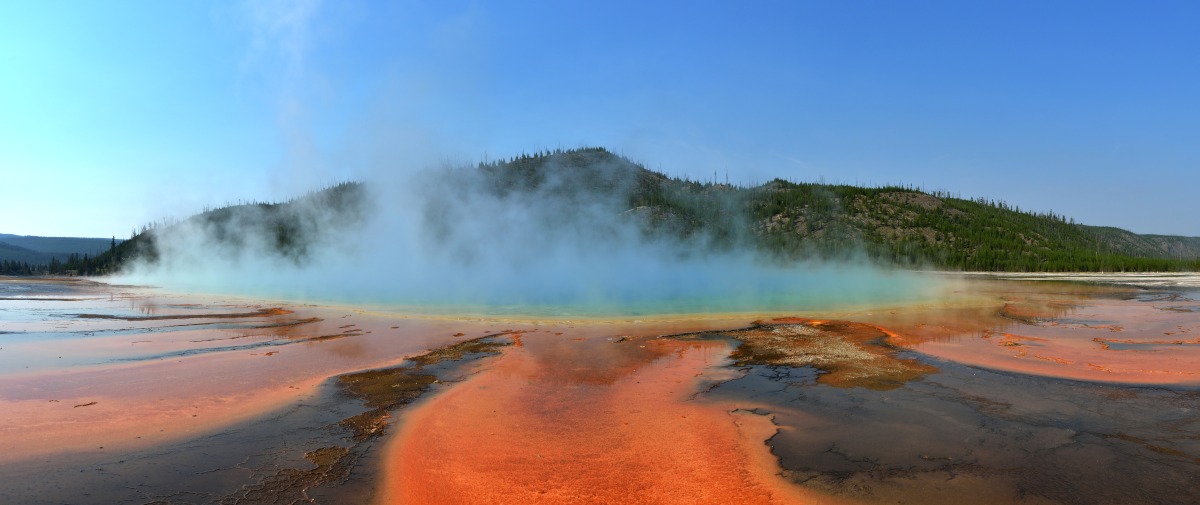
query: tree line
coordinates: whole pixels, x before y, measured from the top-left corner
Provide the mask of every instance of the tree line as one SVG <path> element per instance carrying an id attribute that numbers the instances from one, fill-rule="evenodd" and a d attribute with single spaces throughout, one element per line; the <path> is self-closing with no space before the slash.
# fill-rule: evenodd
<path id="1" fill-rule="evenodd" d="M 94 256 L 88 254 L 70 253 L 64 261 L 52 256 L 49 262 L 41 264 L 8 260 L 0 261 L 0 275 L 22 276 L 39 275 L 76 275 L 93 276 L 104 275 L 116 272 L 120 265 L 119 258 L 116 253 L 119 246 L 114 236 L 109 250 Z"/>

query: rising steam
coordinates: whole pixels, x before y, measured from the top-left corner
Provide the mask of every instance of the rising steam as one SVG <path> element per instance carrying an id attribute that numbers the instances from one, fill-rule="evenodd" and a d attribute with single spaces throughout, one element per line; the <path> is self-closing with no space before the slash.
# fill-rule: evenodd
<path id="1" fill-rule="evenodd" d="M 378 178 L 339 192 L 318 193 L 277 208 L 248 206 L 222 210 L 217 219 L 193 219 L 156 231 L 157 259 L 134 263 L 121 281 L 153 284 L 176 290 L 275 297 L 288 299 L 404 306 L 422 312 L 452 311 L 557 314 L 626 314 L 679 312 L 807 310 L 851 303 L 921 298 L 930 294 L 933 282 L 919 275 L 885 271 L 862 262 L 830 264 L 803 262 L 781 265 L 742 247 L 716 247 L 705 233 L 670 233 L 670 220 L 630 207 L 630 195 L 649 172 L 601 150 L 583 150 L 538 158 L 538 163 L 443 167 L 396 178 Z M 286 222 L 287 234 L 270 233 Z"/>

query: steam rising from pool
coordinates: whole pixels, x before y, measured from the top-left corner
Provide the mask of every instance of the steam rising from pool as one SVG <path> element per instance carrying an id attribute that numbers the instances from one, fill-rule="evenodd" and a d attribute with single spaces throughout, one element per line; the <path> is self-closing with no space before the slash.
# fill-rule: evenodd
<path id="1" fill-rule="evenodd" d="M 300 231 L 310 246 L 303 262 L 281 256 L 263 241 L 260 215 L 250 206 L 222 229 L 192 221 L 158 231 L 159 262 L 136 264 L 118 281 L 151 284 L 178 291 L 235 294 L 286 299 L 405 307 L 418 312 L 468 312 L 514 314 L 602 315 L 811 310 L 854 304 L 900 302 L 935 296 L 945 281 L 914 273 L 890 271 L 864 262 L 829 264 L 810 262 L 783 264 L 766 260 L 753 251 L 715 248 L 709 236 L 683 238 L 647 234 L 638 208 L 630 210 L 627 197 L 638 175 L 625 164 L 612 163 L 583 170 L 551 166 L 538 184 L 501 187 L 479 167 L 446 167 L 388 176 L 379 174 L 365 181 L 366 199 L 362 221 L 346 226 L 324 206 L 300 203 L 293 210 L 304 225 Z M 229 246 L 231 233 L 239 246 Z"/>

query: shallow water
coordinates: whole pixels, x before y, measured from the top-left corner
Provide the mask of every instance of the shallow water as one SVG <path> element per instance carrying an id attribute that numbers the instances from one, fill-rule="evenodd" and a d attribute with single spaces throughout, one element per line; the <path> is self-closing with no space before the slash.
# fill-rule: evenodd
<path id="1" fill-rule="evenodd" d="M 496 318 L 590 318 L 605 319 L 670 314 L 791 313 L 798 310 L 843 310 L 849 307 L 873 307 L 944 299 L 948 278 L 916 272 L 883 270 L 864 266 L 775 268 L 764 265 L 749 266 L 735 262 L 726 270 L 714 269 L 699 275 L 681 275 L 689 268 L 675 264 L 673 273 L 665 274 L 654 268 L 637 273 L 621 271 L 596 280 L 594 272 L 575 272 L 598 285 L 589 285 L 567 272 L 551 285 L 533 284 L 522 286 L 483 280 L 472 289 L 459 289 L 449 294 L 435 278 L 430 285 L 417 288 L 399 283 L 392 290 L 366 289 L 353 282 L 342 285 L 332 280 L 318 289 L 304 285 L 302 276 L 293 284 L 278 285 L 237 283 L 239 292 L 259 299 L 293 299 L 300 292 L 312 303 L 356 307 L 379 312 L 458 317 L 465 314 Z M 231 280 L 215 276 L 205 282 L 172 284 L 175 291 L 205 293 L 218 292 Z M 376 286 L 378 278 L 365 284 Z"/>
<path id="2" fill-rule="evenodd" d="M 539 308 L 534 315 L 413 315 L 412 308 L 321 306 L 230 297 L 167 294 L 153 289 L 70 281 L 0 280 L 0 502 L 9 503 L 259 503 L 257 496 L 296 496 L 319 503 L 596 502 L 959 503 L 968 495 L 973 503 L 1198 503 L 1200 484 L 1200 296 L 1194 288 L 1138 278 L 1131 283 L 931 276 L 920 295 L 906 302 L 894 295 L 836 303 L 802 303 L 753 310 L 734 303 L 734 313 L 603 315 L 601 309 L 578 320 L 579 309 Z M 366 370 L 411 365 L 441 378 L 369 425 L 383 428 L 361 440 L 343 421 L 370 410 L 370 399 L 350 394 L 336 377 Z M 506 344 L 497 355 L 443 353 L 434 361 L 414 356 L 486 336 Z"/>

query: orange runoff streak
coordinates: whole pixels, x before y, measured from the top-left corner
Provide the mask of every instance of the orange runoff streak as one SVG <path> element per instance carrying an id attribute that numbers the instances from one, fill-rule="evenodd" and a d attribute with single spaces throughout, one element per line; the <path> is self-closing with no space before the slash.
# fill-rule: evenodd
<path id="1" fill-rule="evenodd" d="M 684 342 L 662 339 L 612 344 L 596 337 L 579 342 L 564 337 L 526 335 L 523 348 L 510 348 L 484 371 L 403 415 L 400 431 L 387 447 L 381 503 L 834 503 L 830 498 L 812 495 L 778 477 L 779 466 L 763 441 L 776 432 L 769 417 L 735 411 L 736 407 L 691 400 L 704 376 L 722 373 L 718 366 L 731 350 L 725 342 Z M 595 371 L 615 356 L 599 346 L 644 345 L 636 363 L 616 363 L 620 376 L 597 380 Z M 567 361 L 539 359 L 538 353 L 552 347 L 560 349 L 563 341 L 580 346 Z M 585 365 L 573 361 L 590 358 L 594 361 Z M 573 366 L 579 374 L 562 373 Z"/>

